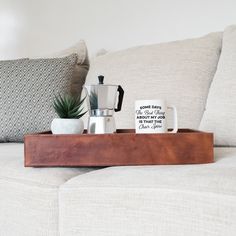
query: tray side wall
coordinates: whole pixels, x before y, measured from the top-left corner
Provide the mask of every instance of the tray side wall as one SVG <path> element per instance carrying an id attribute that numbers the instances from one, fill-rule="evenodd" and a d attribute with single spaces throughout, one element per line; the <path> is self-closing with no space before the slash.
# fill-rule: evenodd
<path id="1" fill-rule="evenodd" d="M 110 134 L 101 136 L 97 135 L 59 136 L 61 135 L 30 135 L 25 137 L 25 166 L 85 166 L 108 166 L 131 165 L 145 165 L 168 164 L 197 164 L 210 163 L 214 161 L 213 148 L 213 135 L 210 133 L 196 132 L 191 132 L 187 133 L 167 134 L 152 134 L 148 135 L 144 134 L 124 133 L 116 135 Z"/>

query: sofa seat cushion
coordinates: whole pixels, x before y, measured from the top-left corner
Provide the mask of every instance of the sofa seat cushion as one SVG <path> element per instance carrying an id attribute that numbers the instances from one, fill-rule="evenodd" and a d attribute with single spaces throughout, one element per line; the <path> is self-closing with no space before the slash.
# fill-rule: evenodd
<path id="1" fill-rule="evenodd" d="M 60 188 L 60 203 L 61 235 L 84 235 L 89 236 L 95 235 L 99 236 L 114 235 L 147 235 L 151 236 L 158 235 L 178 236 L 187 235 L 236 235 L 236 148 L 215 148 L 215 154 L 216 162 L 212 164 L 194 165 L 155 166 L 113 167 L 100 170 L 85 174 L 71 179 Z"/>
<path id="2" fill-rule="evenodd" d="M 3 143 L 0 146 L 0 235 L 17 235 L 26 236 L 51 235 L 49 236 L 59 235 L 58 228 L 58 187 L 71 178 L 85 173 L 94 169 L 82 168 L 25 168 L 24 165 L 23 155 L 24 151 L 23 144 Z"/>
<path id="3" fill-rule="evenodd" d="M 48 186 L 57 187 L 64 183 L 68 180 L 73 177 L 93 170 L 92 168 L 34 168 L 24 167 L 24 145 L 15 143 L 2 143 L 0 146 L 0 178 L 10 179 L 15 181 L 44 186 Z"/>

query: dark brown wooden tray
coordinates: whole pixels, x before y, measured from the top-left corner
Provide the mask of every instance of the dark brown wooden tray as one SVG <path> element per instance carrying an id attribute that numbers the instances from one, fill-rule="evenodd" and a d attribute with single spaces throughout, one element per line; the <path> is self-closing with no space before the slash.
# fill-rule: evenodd
<path id="1" fill-rule="evenodd" d="M 109 166 L 132 165 L 146 165 L 169 164 L 197 164 L 210 163 L 214 161 L 213 148 L 213 134 L 186 129 L 180 129 L 178 133 L 150 134 L 136 134 L 134 130 L 119 130 L 114 134 L 104 134 L 100 135 L 96 134 L 68 135 L 53 135 L 49 132 L 29 135 L 25 135 L 25 167 L 51 167 L 55 166 L 62 167 L 93 166 Z"/>

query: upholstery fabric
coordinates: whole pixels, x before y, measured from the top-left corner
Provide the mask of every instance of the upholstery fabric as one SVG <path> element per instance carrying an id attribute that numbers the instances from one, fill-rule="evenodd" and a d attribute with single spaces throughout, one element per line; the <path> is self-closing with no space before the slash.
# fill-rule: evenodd
<path id="1" fill-rule="evenodd" d="M 222 35 L 221 33 L 212 33 L 201 38 L 191 39 L 173 42 L 142 46 L 111 53 L 97 57 L 91 61 L 90 68 L 86 80 L 86 84 L 98 83 L 97 76 L 102 73 L 105 77 L 104 82 L 108 84 L 120 84 L 124 89 L 125 93 L 122 111 L 115 114 L 116 120 L 117 128 L 134 128 L 134 101 L 140 99 L 164 99 L 170 104 L 177 106 L 179 121 L 179 127 L 198 128 L 203 114 L 209 88 L 216 69 L 220 54 Z"/>
<path id="2" fill-rule="evenodd" d="M 204 113 L 203 118 L 200 125 L 200 129 L 208 131 L 214 132 L 215 142 L 216 145 L 225 146 L 236 146 L 236 80 L 236 25 L 225 28 L 223 36 L 223 42 L 222 51 L 217 70 L 215 76 L 211 85 L 207 101 L 206 111 Z"/>
<path id="3" fill-rule="evenodd" d="M 77 54 L 77 62 L 73 75 L 71 86 L 71 94 L 75 96 L 80 96 L 81 94 L 82 86 L 85 82 L 85 79 L 88 72 L 89 66 L 88 52 L 86 44 L 84 40 L 80 40 L 79 42 L 75 44 L 70 47 L 55 53 L 50 54 L 41 56 L 41 57 L 46 58 L 59 58 L 68 56 L 71 54 Z"/>
<path id="4" fill-rule="evenodd" d="M 50 130 L 51 121 L 56 117 L 52 104 L 55 94 L 69 92 L 73 74 L 77 58 L 76 54 L 71 55 L 63 58 L 45 59 L 2 61 L 0 61 L 0 142 L 8 141 L 17 142 L 23 141 L 24 134 Z"/>
<path id="5" fill-rule="evenodd" d="M 58 190 L 59 186 L 71 178 L 87 172 L 93 170 L 92 168 L 25 168 L 23 162 L 23 144 L 7 143 L 2 143 L 0 146 L 0 236 L 58 236 L 58 217 L 59 213 L 58 202 Z"/>
<path id="6" fill-rule="evenodd" d="M 71 179 L 60 187 L 59 197 L 60 229 L 61 236 L 78 236 L 76 235 L 97 236 L 142 236 L 146 235 L 151 236 L 161 235 L 162 236 L 181 236 L 185 235 L 194 236 L 204 235 L 213 236 L 219 235 L 230 236 L 234 236 L 236 231 L 236 148 L 215 148 L 215 158 L 216 162 L 212 164 L 194 165 L 151 166 L 115 167 L 107 168 L 88 173 Z"/>

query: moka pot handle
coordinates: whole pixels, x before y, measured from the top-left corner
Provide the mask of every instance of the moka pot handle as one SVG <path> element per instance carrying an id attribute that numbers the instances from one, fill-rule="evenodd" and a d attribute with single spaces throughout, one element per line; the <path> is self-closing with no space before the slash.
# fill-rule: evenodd
<path id="1" fill-rule="evenodd" d="M 115 112 L 117 112 L 121 110 L 123 101 L 124 93 L 124 92 L 123 88 L 119 85 L 117 90 L 119 94 L 117 108 L 114 109 Z"/>

